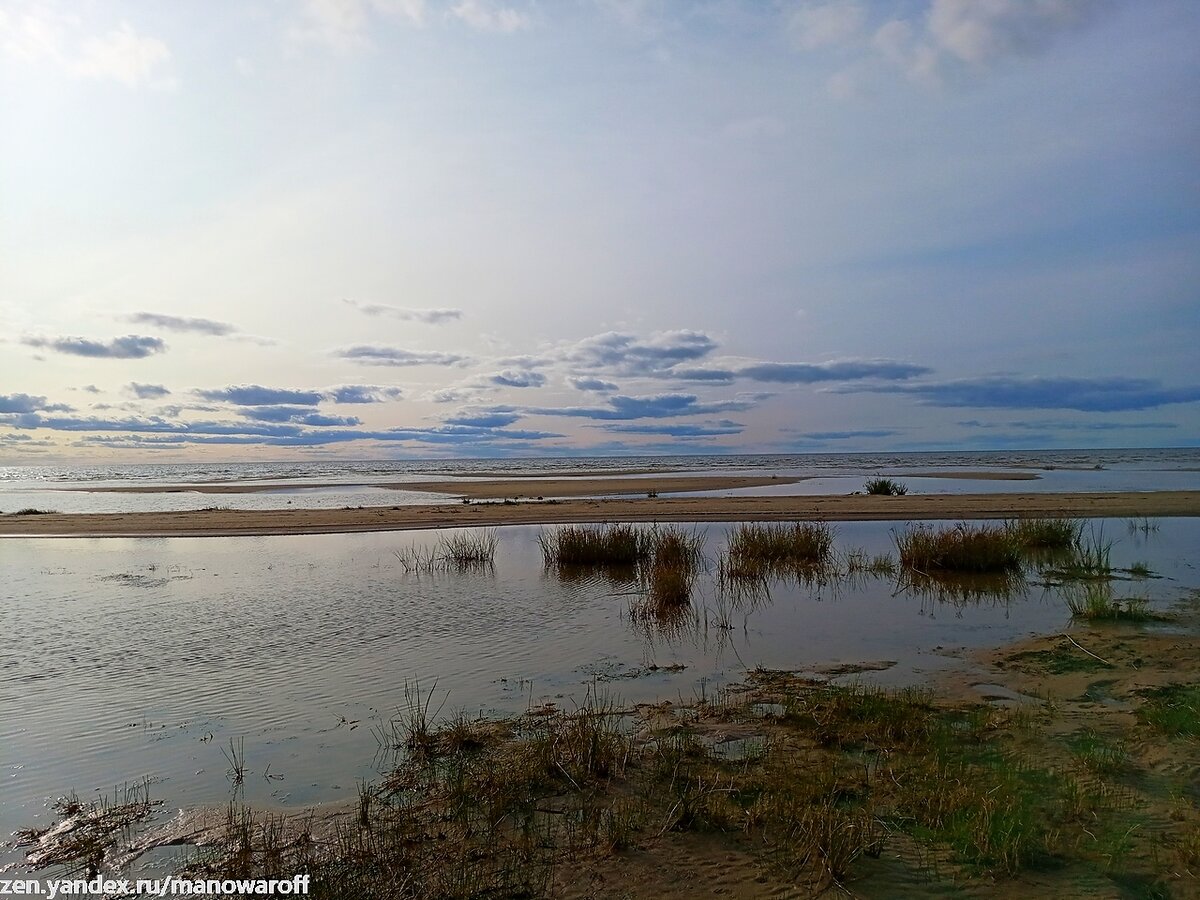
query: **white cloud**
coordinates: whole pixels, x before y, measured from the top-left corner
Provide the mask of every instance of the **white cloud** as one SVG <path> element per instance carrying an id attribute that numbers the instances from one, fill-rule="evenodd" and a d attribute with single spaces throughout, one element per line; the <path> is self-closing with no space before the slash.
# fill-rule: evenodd
<path id="1" fill-rule="evenodd" d="M 372 12 L 416 26 L 424 25 L 425 18 L 425 0 L 304 0 L 304 23 L 292 29 L 290 35 L 294 40 L 323 44 L 338 52 L 347 52 L 368 44 L 367 35 Z"/>
<path id="2" fill-rule="evenodd" d="M 507 34 L 526 28 L 531 24 L 529 16 L 510 7 L 497 7 L 484 0 L 461 0 L 450 9 L 450 15 L 476 30 L 497 32 Z"/>
<path id="3" fill-rule="evenodd" d="M 933 0 L 927 22 L 929 36 L 940 49 L 965 63 L 973 65 L 986 65 L 1009 56 L 1028 55 L 1041 51 L 1061 32 L 1072 30 L 1088 22 L 1105 4 L 1104 0 Z"/>
<path id="4" fill-rule="evenodd" d="M 166 44 L 157 38 L 139 35 L 129 23 L 123 23 L 120 27 L 101 37 L 87 37 L 82 44 L 80 57 L 73 66 L 75 73 L 86 78 L 111 79 L 132 88 L 145 84 L 161 87 L 171 87 L 175 82 L 168 80 L 154 80 L 156 68 L 170 60 L 171 54 Z"/>
<path id="5" fill-rule="evenodd" d="M 172 88 L 175 80 L 160 73 L 172 58 L 167 43 L 155 37 L 141 34 L 127 21 L 104 34 L 81 34 L 84 24 L 78 16 L 61 14 L 50 8 L 30 8 L 21 15 L 0 13 L 0 54 L 27 63 L 49 62 L 73 76 L 90 79 L 115 81 L 131 88 L 143 87 Z"/>
<path id="6" fill-rule="evenodd" d="M 787 29 L 791 38 L 800 49 L 810 50 L 843 43 L 858 34 L 867 19 L 864 9 L 855 0 L 836 0 L 820 4 L 808 3 L 795 10 L 788 19 Z"/>

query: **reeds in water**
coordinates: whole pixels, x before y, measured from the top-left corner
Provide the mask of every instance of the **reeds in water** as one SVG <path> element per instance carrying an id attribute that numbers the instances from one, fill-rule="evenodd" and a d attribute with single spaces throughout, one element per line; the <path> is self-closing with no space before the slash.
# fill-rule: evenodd
<path id="1" fill-rule="evenodd" d="M 947 529 L 936 529 L 926 525 L 913 525 L 894 537 L 899 553 L 901 566 L 906 569 L 926 574 L 945 572 L 974 573 L 999 573 L 1019 570 L 1021 565 L 1020 548 L 1008 529 L 1002 526 L 961 523 Z"/>
<path id="2" fill-rule="evenodd" d="M 493 530 L 462 531 L 452 535 L 441 535 L 434 547 L 422 547 L 415 545 L 396 551 L 395 555 L 406 572 L 425 573 L 440 571 L 488 568 L 493 565 L 498 542 L 498 534 Z"/>
<path id="3" fill-rule="evenodd" d="M 719 566 L 721 579 L 760 578 L 766 575 L 798 570 L 822 568 L 830 562 L 833 544 L 833 535 L 830 526 L 823 522 L 797 522 L 785 524 L 747 523 L 738 525 L 731 531 L 727 547 Z"/>

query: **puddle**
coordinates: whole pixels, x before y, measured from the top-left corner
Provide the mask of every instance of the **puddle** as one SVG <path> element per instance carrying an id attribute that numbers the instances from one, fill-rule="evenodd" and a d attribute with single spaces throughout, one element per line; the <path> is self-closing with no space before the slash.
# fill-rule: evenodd
<path id="1" fill-rule="evenodd" d="M 640 586 L 626 577 L 559 577 L 543 568 L 537 527 L 502 527 L 494 566 L 482 571 L 405 572 L 395 551 L 436 542 L 438 535 L 415 533 L 187 539 L 7 539 L 0 616 L 15 640 L 0 649 L 0 776 L 3 780 L 0 833 L 56 822 L 50 801 L 74 789 L 85 802 L 150 777 L 152 797 L 170 808 L 222 807 L 232 799 L 286 810 L 354 800 L 358 781 L 380 778 L 378 733 L 415 686 L 443 716 L 518 713 L 550 702 L 567 709 L 598 684 L 624 704 L 714 697 L 758 666 L 898 686 L 921 683 L 946 654 L 1063 630 L 1070 616 L 1057 592 L 1025 583 L 997 597 L 980 588 L 946 590 L 874 575 L 843 582 L 776 580 L 762 591 L 722 592 L 714 570 L 727 528 L 701 525 L 708 562 L 678 616 L 649 618 L 632 614 Z M 1187 561 L 1200 541 L 1200 519 L 1163 520 L 1148 545 L 1117 538 L 1112 563 L 1123 566 L 1140 559 L 1166 578 L 1138 586 L 1159 612 L 1200 579 Z M 836 525 L 836 550 L 858 548 L 872 555 L 892 552 L 893 523 L 849 522 Z M 242 741 L 244 777 L 238 786 L 226 779 L 230 740 Z M 1000 703 L 1029 702 L 982 684 L 981 693 Z M 753 752 L 738 735 L 728 752 Z M 763 703 L 761 715 L 783 712 Z M 0 868 L 14 857 L 0 850 Z"/>

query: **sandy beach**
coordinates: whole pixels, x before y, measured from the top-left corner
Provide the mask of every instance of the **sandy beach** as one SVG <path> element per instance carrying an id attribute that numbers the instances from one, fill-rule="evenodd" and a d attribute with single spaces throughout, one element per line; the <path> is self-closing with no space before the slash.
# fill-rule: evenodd
<path id="1" fill-rule="evenodd" d="M 998 519 L 1026 516 L 1111 517 L 1200 516 L 1200 491 L 1162 491 L 1154 492 L 953 494 L 886 496 L 851 495 L 588 499 L 553 501 L 508 501 L 342 509 L 230 510 L 221 508 L 178 512 L 11 515 L 0 517 L 0 536 L 224 536 L 363 532 L 460 527 L 617 521 L 640 522 L 715 522 L 805 520 L 847 521 L 856 520 L 901 521 L 905 520 Z"/>

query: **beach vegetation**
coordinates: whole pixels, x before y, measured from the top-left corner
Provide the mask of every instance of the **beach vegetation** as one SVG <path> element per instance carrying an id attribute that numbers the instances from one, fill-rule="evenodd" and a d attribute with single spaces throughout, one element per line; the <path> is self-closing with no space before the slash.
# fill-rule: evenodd
<path id="1" fill-rule="evenodd" d="M 831 562 L 833 545 L 833 531 L 826 522 L 796 522 L 792 523 L 741 523 L 731 530 L 726 548 L 719 562 L 718 568 L 721 579 L 755 579 L 766 575 L 824 568 Z"/>
<path id="2" fill-rule="evenodd" d="M 1082 530 L 1082 522 L 1076 519 L 1035 517 L 1037 518 L 1021 518 L 1008 521 L 1005 526 L 1014 540 L 1022 549 L 1038 551 L 1061 551 L 1070 550 L 1079 541 Z"/>
<path id="3" fill-rule="evenodd" d="M 26 507 L 11 513 L 8 515 L 20 516 L 52 515 L 58 512 L 54 510 Z"/>
<path id="4" fill-rule="evenodd" d="M 1148 601 L 1142 598 L 1116 598 L 1113 594 L 1111 583 L 1102 581 L 1089 581 L 1074 587 L 1066 595 L 1066 604 L 1073 618 L 1096 622 L 1144 622 L 1163 618 L 1150 611 Z"/>
<path id="5" fill-rule="evenodd" d="M 864 485 L 865 494 L 871 495 L 894 496 L 902 496 L 907 494 L 908 489 L 905 484 L 893 479 L 884 477 L 876 477 L 867 480 Z"/>
<path id="6" fill-rule="evenodd" d="M 601 526 L 582 526 L 570 525 L 543 531 L 539 534 L 538 540 L 546 566 L 557 568 L 586 567 L 634 567 L 648 559 L 653 551 L 649 529 L 629 524 L 609 524 Z"/>
<path id="7" fill-rule="evenodd" d="M 936 529 L 927 525 L 911 525 L 894 537 L 902 567 L 907 570 L 928 575 L 950 572 L 957 573 L 998 573 L 1016 571 L 1021 567 L 1020 548 L 1009 530 L 1002 526 L 961 523 L 950 528 Z"/>
<path id="8" fill-rule="evenodd" d="M 459 532 L 451 535 L 441 534 L 433 546 L 412 545 L 393 552 L 406 573 L 427 573 L 441 571 L 461 571 L 492 568 L 499 541 L 498 535 L 495 530 L 482 529 Z"/>
<path id="9" fill-rule="evenodd" d="M 1160 731 L 1172 737 L 1200 737 L 1200 684 L 1188 684 L 1174 683 L 1141 691 L 1144 702 L 1138 711 L 1139 718 Z"/>

